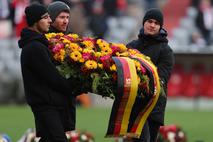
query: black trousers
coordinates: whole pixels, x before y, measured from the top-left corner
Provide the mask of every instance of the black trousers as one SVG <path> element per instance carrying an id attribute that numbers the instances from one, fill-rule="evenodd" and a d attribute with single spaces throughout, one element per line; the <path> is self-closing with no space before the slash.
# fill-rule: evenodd
<path id="1" fill-rule="evenodd" d="M 134 139 L 133 142 L 156 142 L 158 134 L 159 128 L 160 128 L 160 124 L 154 121 L 148 119 L 145 124 L 142 131 L 140 139 Z"/>
<path id="2" fill-rule="evenodd" d="M 56 109 L 44 109 L 46 110 L 33 111 L 34 116 L 35 120 L 37 135 L 41 138 L 39 142 L 68 142 L 68 141 L 65 134 L 63 124 L 63 115 L 61 115 L 61 111 Z"/>

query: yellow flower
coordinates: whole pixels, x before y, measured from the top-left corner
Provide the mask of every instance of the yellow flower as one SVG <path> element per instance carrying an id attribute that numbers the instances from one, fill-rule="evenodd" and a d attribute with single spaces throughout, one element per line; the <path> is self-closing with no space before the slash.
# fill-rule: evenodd
<path id="1" fill-rule="evenodd" d="M 87 48 L 93 49 L 95 47 L 92 41 L 89 41 L 87 40 L 82 42 L 86 47 Z"/>
<path id="2" fill-rule="evenodd" d="M 100 58 L 102 55 L 102 53 L 100 52 L 95 52 L 94 55 L 95 57 Z"/>
<path id="3" fill-rule="evenodd" d="M 118 48 L 119 47 L 121 51 L 122 52 L 127 51 L 127 47 L 123 44 L 119 44 Z"/>
<path id="4" fill-rule="evenodd" d="M 68 36 L 75 39 L 79 38 L 80 37 L 76 34 L 70 34 L 66 35 Z"/>
<path id="5" fill-rule="evenodd" d="M 146 61 L 147 60 L 151 60 L 149 56 L 145 56 Z"/>
<path id="6" fill-rule="evenodd" d="M 82 59 L 82 55 L 79 51 L 75 51 L 70 54 L 70 58 L 74 60 L 75 61 L 80 61 L 78 60 Z"/>
<path id="7" fill-rule="evenodd" d="M 100 44 L 99 46 L 101 49 L 106 48 L 110 48 L 109 44 Z"/>
<path id="8" fill-rule="evenodd" d="M 98 63 L 98 67 L 101 69 L 103 69 L 103 64 L 102 63 Z"/>
<path id="9" fill-rule="evenodd" d="M 113 64 L 110 68 L 111 71 L 116 71 L 117 69 L 115 64 Z"/>
<path id="10" fill-rule="evenodd" d="M 120 53 L 118 52 L 114 53 L 116 54 L 116 56 L 120 57 Z"/>
<path id="11" fill-rule="evenodd" d="M 78 51 L 79 47 L 80 46 L 76 43 L 70 43 L 70 45 L 69 45 L 71 50 L 74 51 Z"/>
<path id="12" fill-rule="evenodd" d="M 104 47 L 104 49 L 103 47 L 101 52 L 103 55 L 107 55 L 112 53 L 112 49 L 108 47 Z"/>
<path id="13" fill-rule="evenodd" d="M 117 46 L 120 50 L 120 52 L 124 52 L 127 51 L 127 47 L 123 44 L 118 43 L 114 43 L 111 45 Z"/>
<path id="14" fill-rule="evenodd" d="M 97 44 L 101 44 L 105 42 L 107 42 L 102 39 L 98 39 L 96 42 Z"/>
<path id="15" fill-rule="evenodd" d="M 84 50 L 83 48 L 83 53 L 94 53 L 94 50 L 86 48 Z"/>
<path id="16" fill-rule="evenodd" d="M 65 35 L 61 32 L 59 33 L 49 33 L 52 34 L 55 36 L 63 37 Z"/>
<path id="17" fill-rule="evenodd" d="M 58 53 L 54 55 L 54 59 L 56 59 L 58 61 L 63 62 L 65 57 L 65 52 L 62 48 Z"/>
<path id="18" fill-rule="evenodd" d="M 141 81 L 140 76 L 137 75 L 138 85 Z"/>
<path id="19" fill-rule="evenodd" d="M 55 54 L 54 57 L 54 58 L 56 61 L 60 61 L 59 56 L 59 54 Z"/>
<path id="20" fill-rule="evenodd" d="M 102 39 L 98 39 L 96 43 L 98 44 L 100 48 L 108 47 L 109 49 L 109 43 L 105 41 Z"/>
<path id="21" fill-rule="evenodd" d="M 45 35 L 48 40 L 51 39 L 51 38 L 56 36 L 56 33 L 47 33 L 49 34 L 45 34 Z"/>
<path id="22" fill-rule="evenodd" d="M 97 69 L 98 64 L 97 63 L 96 61 L 92 60 L 87 60 L 85 63 L 86 68 L 89 69 Z"/>
<path id="23" fill-rule="evenodd" d="M 136 50 L 132 49 L 128 49 L 128 52 L 132 55 L 134 55 L 138 52 Z"/>
<path id="24" fill-rule="evenodd" d="M 61 39 L 63 43 L 67 43 L 70 44 L 71 43 L 70 40 L 67 39 L 63 37 L 59 38 Z"/>
<path id="25" fill-rule="evenodd" d="M 60 33 L 56 33 L 58 34 L 56 35 L 63 36 L 65 35 L 61 32 Z"/>
<path id="26" fill-rule="evenodd" d="M 141 66 L 139 62 L 135 60 L 134 61 L 135 65 L 137 70 L 140 71 L 141 69 L 141 67 L 139 66 Z"/>
<path id="27" fill-rule="evenodd" d="M 79 46 L 78 51 L 81 52 L 84 50 Z"/>
<path id="28" fill-rule="evenodd" d="M 84 58 L 82 58 L 78 61 L 81 63 L 85 62 Z"/>
<path id="29" fill-rule="evenodd" d="M 120 57 L 120 56 L 124 57 L 128 57 L 129 55 L 129 53 L 128 52 L 124 52 L 122 53 L 116 52 L 116 56 Z"/>
<path id="30" fill-rule="evenodd" d="M 64 48 L 69 48 L 70 47 L 69 44 L 65 44 Z"/>

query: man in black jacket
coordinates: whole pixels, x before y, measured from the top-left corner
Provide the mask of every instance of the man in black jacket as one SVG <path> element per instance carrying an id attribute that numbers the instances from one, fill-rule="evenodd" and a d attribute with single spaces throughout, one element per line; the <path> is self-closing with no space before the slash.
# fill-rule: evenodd
<path id="1" fill-rule="evenodd" d="M 164 90 L 166 94 L 167 90 L 167 84 L 170 77 L 171 73 L 174 63 L 174 57 L 172 49 L 169 47 L 167 37 L 167 33 L 165 29 L 163 29 L 163 16 L 160 10 L 158 9 L 149 9 L 145 14 L 145 15 L 143 19 L 143 26 L 141 29 L 137 40 L 134 40 L 128 44 L 127 43 L 127 47 L 132 48 L 134 48 L 138 50 L 142 53 L 150 57 L 152 62 L 156 65 L 161 82 L 162 87 Z M 142 133 L 140 139 L 135 139 L 134 142 L 155 142 L 157 138 L 159 127 L 164 124 L 164 118 L 166 103 L 167 98 L 165 93 L 165 95 L 160 95 L 160 96 L 156 105 L 147 120 L 142 131 Z M 134 106 L 136 110 L 130 115 L 134 116 L 132 120 L 130 122 L 130 127 L 136 116 L 136 115 L 140 110 L 141 102 L 139 96 L 136 101 L 137 102 Z"/>
<path id="2" fill-rule="evenodd" d="M 34 115 L 36 128 L 37 136 L 41 137 L 40 142 L 68 142 L 65 133 L 65 128 L 67 121 L 64 116 L 67 112 L 65 105 L 66 99 L 67 101 L 67 96 L 71 95 L 71 89 L 69 89 L 72 84 L 61 76 L 55 66 L 52 62 L 51 58 L 52 58 L 50 51 L 48 48 L 48 41 L 43 33 L 48 32 L 50 25 L 52 21 L 48 13 L 46 8 L 42 5 L 38 4 L 33 4 L 25 8 L 26 21 L 27 20 L 28 27 L 22 30 L 21 34 L 21 38 L 19 41 L 19 46 L 22 50 L 21 55 L 21 64 L 23 80 L 24 84 L 25 94 L 27 102 L 31 108 Z"/>
<path id="3" fill-rule="evenodd" d="M 68 29 L 69 22 L 70 16 L 70 9 L 68 5 L 63 2 L 59 1 L 55 1 L 57 2 L 50 3 L 47 8 L 49 13 L 52 20 L 52 23 L 51 23 L 49 32 L 52 33 L 50 32 L 58 33 L 62 33 L 66 34 Z M 66 115 L 68 122 L 67 120 L 66 131 L 75 130 L 76 118 L 76 97 L 71 95 L 70 95 L 68 99 L 66 101 L 68 105 L 67 108 L 67 112 L 68 110 L 67 117 Z M 54 62 L 55 66 L 59 65 L 61 63 L 58 63 Z M 73 89 L 77 89 L 75 88 L 73 87 Z M 76 94 L 74 95 L 78 95 L 80 94 Z"/>

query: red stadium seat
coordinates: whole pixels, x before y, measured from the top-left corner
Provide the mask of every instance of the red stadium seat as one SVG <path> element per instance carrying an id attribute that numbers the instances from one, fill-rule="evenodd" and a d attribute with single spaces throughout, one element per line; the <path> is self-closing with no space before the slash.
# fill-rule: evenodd
<path id="1" fill-rule="evenodd" d="M 185 82 L 186 80 L 185 86 L 184 93 L 186 97 L 196 97 L 200 96 L 200 89 L 202 85 L 204 82 L 202 78 L 203 76 L 204 78 L 205 73 L 205 69 L 204 65 L 200 64 L 196 64 L 192 66 L 191 70 L 187 73 Z"/>
<path id="2" fill-rule="evenodd" d="M 201 84 L 200 88 L 200 91 L 199 91 L 202 96 L 205 97 L 213 98 L 213 73 L 211 72 L 209 73 L 207 75 L 207 73 L 203 75 L 202 74 L 201 81 L 202 79 L 200 86 Z"/>
<path id="3" fill-rule="evenodd" d="M 183 65 L 179 64 L 176 64 L 174 67 L 174 68 L 169 81 L 168 84 L 168 96 L 171 97 L 177 97 L 183 95 L 184 91 L 183 87 L 184 89 L 184 86 L 185 72 L 183 68 Z"/>

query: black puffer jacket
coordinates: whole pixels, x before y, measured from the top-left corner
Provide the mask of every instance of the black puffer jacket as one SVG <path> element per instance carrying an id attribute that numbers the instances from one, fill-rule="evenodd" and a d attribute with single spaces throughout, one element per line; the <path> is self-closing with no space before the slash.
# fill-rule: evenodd
<path id="1" fill-rule="evenodd" d="M 33 111 L 41 111 L 47 109 L 56 109 L 60 111 L 62 116 L 62 122 L 64 127 L 64 131 L 69 131 L 75 129 L 75 124 L 72 119 L 72 117 L 67 108 L 69 107 L 68 98 L 70 98 L 72 89 L 71 89 L 75 83 L 69 80 L 64 79 L 59 73 L 52 61 L 52 56 L 48 48 L 48 41 L 45 36 L 38 33 L 29 29 L 24 29 L 21 34 L 21 38 L 19 41 L 19 46 L 22 50 L 21 55 L 21 63 L 22 73 L 24 84 L 25 94 L 27 102 L 31 107 Z M 39 128 L 40 124 L 36 121 L 36 126 L 38 126 L 37 131 L 38 136 L 39 134 Z"/>
<path id="2" fill-rule="evenodd" d="M 33 109 L 38 109 L 46 107 L 56 107 L 58 108 L 63 107 L 65 101 L 70 94 L 70 82 L 66 80 L 61 76 L 59 74 L 57 70 L 51 60 L 52 57 L 48 48 L 48 42 L 46 38 L 42 35 L 36 32 L 26 28 L 22 31 L 21 35 L 21 39 L 19 41 L 19 46 L 22 50 L 21 55 L 21 65 L 24 84 L 25 93 L 27 102 Z M 61 95 L 57 92 L 61 92 L 65 95 Z"/>
<path id="3" fill-rule="evenodd" d="M 152 61 L 157 67 L 158 73 L 160 78 L 163 83 L 165 92 L 167 92 L 167 84 L 171 74 L 174 63 L 174 57 L 172 49 L 169 47 L 167 37 L 167 32 L 163 29 L 161 29 L 159 34 L 155 36 L 149 36 L 144 34 L 144 31 L 142 27 L 139 34 L 137 40 L 134 40 L 128 44 L 127 43 L 127 47 L 136 49 L 140 51 L 142 53 L 150 57 Z M 160 97 L 156 105 L 149 118 L 153 119 L 162 124 L 164 123 L 164 117 L 166 102 L 166 97 L 160 96 Z"/>

